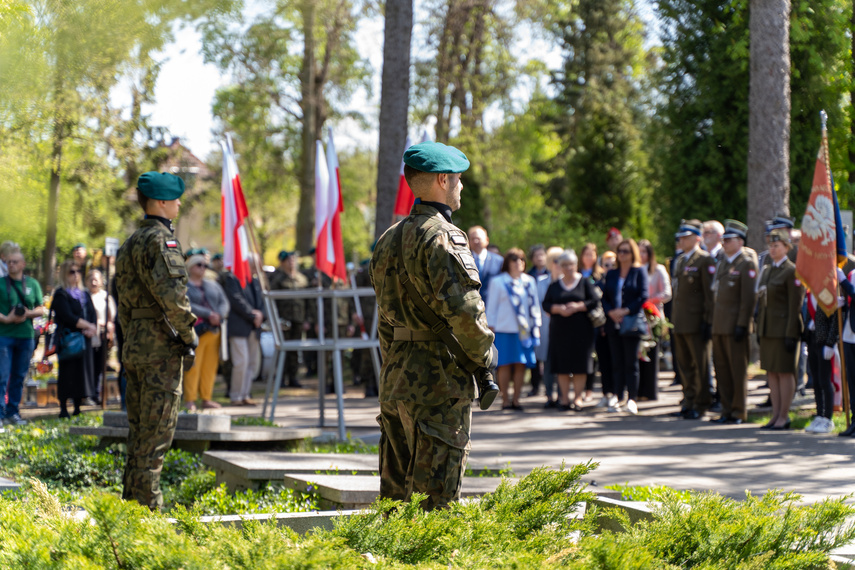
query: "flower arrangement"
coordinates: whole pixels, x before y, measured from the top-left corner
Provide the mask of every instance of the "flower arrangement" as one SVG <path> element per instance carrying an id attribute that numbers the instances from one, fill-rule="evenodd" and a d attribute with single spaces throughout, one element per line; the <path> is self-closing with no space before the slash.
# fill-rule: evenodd
<path id="1" fill-rule="evenodd" d="M 667 319 L 656 304 L 650 301 L 646 301 L 642 306 L 648 326 L 648 335 L 642 338 L 639 350 L 639 359 L 649 363 L 650 359 L 648 355 L 649 349 L 654 347 L 660 342 L 667 332 L 673 325 Z"/>

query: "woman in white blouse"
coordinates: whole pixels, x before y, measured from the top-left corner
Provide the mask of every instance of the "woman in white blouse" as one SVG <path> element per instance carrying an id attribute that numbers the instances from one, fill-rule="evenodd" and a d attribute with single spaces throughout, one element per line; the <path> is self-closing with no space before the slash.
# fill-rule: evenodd
<path id="1" fill-rule="evenodd" d="M 497 374 L 497 381 L 502 392 L 503 404 L 502 408 L 518 411 L 522 410 L 519 399 L 522 392 L 525 370 L 536 366 L 535 347 L 540 344 L 541 310 L 535 280 L 525 273 L 525 253 L 517 248 L 511 248 L 505 253 L 502 273 L 490 280 L 487 297 L 486 314 L 488 325 L 496 333 L 495 344 L 499 355 Z M 509 386 L 512 379 L 514 387 L 513 399 L 510 395 Z"/>
<path id="2" fill-rule="evenodd" d="M 108 348 L 113 341 L 114 332 L 114 323 L 117 317 L 117 310 L 114 300 L 103 288 L 103 276 L 100 270 L 92 269 L 86 277 L 86 284 L 97 314 L 97 333 L 91 340 L 94 351 L 94 359 L 97 395 L 100 396 L 104 362 L 109 356 Z M 109 320 L 107 316 L 107 306 L 109 302 Z"/>
<path id="3" fill-rule="evenodd" d="M 657 263 L 655 253 L 649 240 L 643 239 L 638 242 L 642 265 L 648 273 L 649 295 L 648 300 L 656 305 L 662 313 L 664 304 L 670 300 L 672 295 L 671 283 L 666 268 L 661 264 Z M 642 360 L 640 364 L 639 398 L 643 400 L 658 400 L 659 351 L 661 345 L 658 342 L 647 350 L 648 361 Z"/>

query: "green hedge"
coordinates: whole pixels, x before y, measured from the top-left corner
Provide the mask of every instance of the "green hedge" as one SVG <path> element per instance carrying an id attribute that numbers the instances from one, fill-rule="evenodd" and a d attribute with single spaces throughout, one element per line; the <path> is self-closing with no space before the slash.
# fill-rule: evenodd
<path id="1" fill-rule="evenodd" d="M 679 494 L 662 491 L 652 520 L 632 525 L 620 511 L 591 512 L 581 519 L 571 516 L 588 496 L 579 480 L 596 466 L 589 464 L 555 470 L 537 469 L 514 485 L 506 481 L 481 500 L 453 504 L 449 509 L 427 513 L 418 508 L 418 495 L 408 505 L 382 499 L 362 514 L 338 519 L 333 529 L 300 536 L 271 522 L 249 522 L 241 529 L 199 523 L 199 507 L 173 510 L 177 524 L 134 503 L 126 503 L 108 493 L 92 493 L 81 501 L 90 520 L 70 518 L 64 505 L 37 480 L 24 500 L 0 499 L 0 568 L 38 568 L 287 569 L 414 568 L 425 569 L 470 568 L 527 569 L 531 568 L 612 569 L 833 569 L 827 552 L 854 540 L 855 532 L 845 519 L 855 514 L 842 498 L 800 507 L 797 495 L 774 493 L 738 501 L 711 494 L 693 494 L 685 504 Z M 602 515 L 622 520 L 625 532 L 596 534 L 595 520 Z"/>

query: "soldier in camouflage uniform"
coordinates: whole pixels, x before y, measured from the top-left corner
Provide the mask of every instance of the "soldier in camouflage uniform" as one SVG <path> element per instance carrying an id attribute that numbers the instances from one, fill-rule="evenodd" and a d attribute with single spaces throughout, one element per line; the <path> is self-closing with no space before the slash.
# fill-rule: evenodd
<path id="1" fill-rule="evenodd" d="M 457 337 L 469 358 L 478 365 L 487 368 L 495 368 L 494 336 L 487 324 L 484 305 L 479 294 L 480 282 L 466 234 L 451 222 L 451 213 L 460 207 L 460 173 L 469 168 L 469 162 L 460 150 L 437 143 L 425 142 L 410 147 L 404 154 L 405 176 L 417 199 L 409 216 L 385 232 L 377 244 L 369 268 L 379 307 L 379 336 L 383 361 L 380 380 L 380 451 L 381 497 L 407 501 L 414 491 L 428 495 L 422 506 L 428 510 L 445 506 L 458 498 L 470 446 L 471 403 L 475 395 L 475 382 L 428 325 L 427 321 L 409 297 L 398 271 L 403 268 L 426 303 Z"/>
<path id="2" fill-rule="evenodd" d="M 122 360 L 127 376 L 126 396 L 129 427 L 126 464 L 123 477 L 123 499 L 132 499 L 155 510 L 161 507 L 160 475 L 164 456 L 171 445 L 181 404 L 183 370 L 192 365 L 193 351 L 198 341 L 193 328 L 196 317 L 192 314 L 187 295 L 187 278 L 181 246 L 173 235 L 172 219 L 177 216 L 185 184 L 181 178 L 168 173 L 148 172 L 140 176 L 137 187 L 140 204 L 147 213 L 139 228 L 121 247 L 116 258 L 116 282 L 118 297 L 118 316 L 124 336 Z"/>
<path id="3" fill-rule="evenodd" d="M 270 290 L 301 290 L 309 287 L 309 282 L 305 275 L 298 271 L 297 263 L 298 257 L 298 252 L 281 251 L 279 254 L 280 266 L 274 273 L 270 280 Z M 283 330 L 284 340 L 301 340 L 303 333 L 309 326 L 307 319 L 307 299 L 281 299 L 276 301 L 279 318 L 289 322 L 289 327 Z M 287 385 L 291 387 L 302 387 L 297 379 L 298 367 L 298 356 L 296 350 L 290 350 L 286 352 L 285 371 L 288 380 Z"/>

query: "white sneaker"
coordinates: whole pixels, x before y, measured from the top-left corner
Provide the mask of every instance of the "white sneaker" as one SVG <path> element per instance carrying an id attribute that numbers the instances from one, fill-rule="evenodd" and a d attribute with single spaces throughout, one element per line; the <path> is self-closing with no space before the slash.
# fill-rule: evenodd
<path id="1" fill-rule="evenodd" d="M 621 412 L 621 407 L 619 403 L 615 402 L 613 405 L 609 405 L 607 409 L 608 412 L 614 413 Z"/>
<path id="2" fill-rule="evenodd" d="M 607 396 L 603 396 L 595 406 L 595 408 L 606 408 L 609 404 L 609 397 Z"/>
<path id="3" fill-rule="evenodd" d="M 626 406 L 626 410 L 631 414 L 636 415 L 638 412 L 637 403 L 633 400 L 628 400 Z"/>
<path id="4" fill-rule="evenodd" d="M 812 433 L 816 433 L 819 426 L 822 422 L 820 421 L 824 419 L 819 416 L 815 416 L 812 420 L 809 425 L 805 427 L 805 432 Z"/>
<path id="5" fill-rule="evenodd" d="M 607 402 L 608 407 L 612 408 L 612 407 L 616 408 L 620 408 L 618 398 L 614 395 L 610 395 Z"/>
<path id="6" fill-rule="evenodd" d="M 833 423 L 830 419 L 822 417 L 824 418 L 819 418 L 821 421 L 820 425 L 814 430 L 814 433 L 819 433 L 823 434 L 826 433 L 831 433 L 833 430 Z"/>

